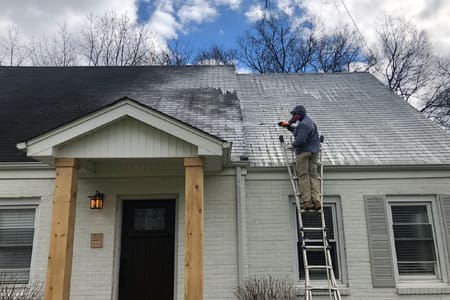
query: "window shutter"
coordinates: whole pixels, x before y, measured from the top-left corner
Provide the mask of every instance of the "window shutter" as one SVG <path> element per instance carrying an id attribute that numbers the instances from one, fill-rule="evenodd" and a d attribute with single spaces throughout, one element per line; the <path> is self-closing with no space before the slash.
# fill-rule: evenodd
<path id="1" fill-rule="evenodd" d="M 446 235 L 446 239 L 448 250 L 449 255 L 450 253 L 450 195 L 439 195 L 439 199 L 441 207 L 445 230 Z"/>
<path id="2" fill-rule="evenodd" d="M 368 231 L 369 247 L 371 261 L 372 279 L 374 287 L 395 287 L 395 282 L 394 271 L 388 224 L 385 200 L 384 195 L 370 195 L 364 196 L 365 202 Z"/>

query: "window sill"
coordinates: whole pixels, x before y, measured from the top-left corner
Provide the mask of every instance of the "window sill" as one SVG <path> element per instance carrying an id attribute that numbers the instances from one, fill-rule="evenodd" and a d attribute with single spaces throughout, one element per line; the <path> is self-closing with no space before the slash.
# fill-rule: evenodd
<path id="1" fill-rule="evenodd" d="M 413 287 L 411 282 L 408 284 L 403 284 L 399 286 L 397 286 L 397 294 L 402 295 L 420 295 L 443 294 L 450 294 L 450 286 L 447 284 L 442 283 L 436 284 L 429 284 L 425 285 L 424 283 L 419 283 L 421 284 L 415 283 Z"/>

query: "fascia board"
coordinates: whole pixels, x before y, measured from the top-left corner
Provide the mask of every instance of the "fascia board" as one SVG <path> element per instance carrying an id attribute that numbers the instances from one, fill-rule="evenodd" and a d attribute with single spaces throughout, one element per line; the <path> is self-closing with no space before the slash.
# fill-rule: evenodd
<path id="1" fill-rule="evenodd" d="M 221 155 L 224 142 L 207 134 L 189 127 L 182 123 L 171 119 L 163 115 L 139 105 L 129 100 L 124 101 L 100 111 L 79 119 L 35 138 L 27 142 L 27 156 L 53 155 L 53 148 L 106 125 L 127 116 L 134 118 L 142 122 L 199 147 L 199 155 Z M 23 148 L 23 142 L 16 145 Z"/>

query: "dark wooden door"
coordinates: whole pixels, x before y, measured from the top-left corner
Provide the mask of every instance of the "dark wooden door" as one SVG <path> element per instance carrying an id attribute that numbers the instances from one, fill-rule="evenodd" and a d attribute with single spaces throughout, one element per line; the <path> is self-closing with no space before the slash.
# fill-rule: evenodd
<path id="1" fill-rule="evenodd" d="M 174 247 L 175 225 L 175 200 L 162 200 L 134 201 L 124 201 L 123 208 L 123 214 L 120 271 L 119 290 L 119 300 L 173 300 L 174 282 Z"/>

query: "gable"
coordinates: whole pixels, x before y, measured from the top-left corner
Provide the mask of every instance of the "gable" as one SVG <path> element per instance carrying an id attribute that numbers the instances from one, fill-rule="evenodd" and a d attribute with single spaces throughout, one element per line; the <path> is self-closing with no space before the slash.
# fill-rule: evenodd
<path id="1" fill-rule="evenodd" d="M 231 148 L 231 144 L 169 116 L 129 99 L 124 99 L 102 109 L 17 145 L 18 148 L 27 152 L 27 156 L 49 163 L 56 157 L 95 158 L 136 158 L 205 157 L 223 157 L 228 158 Z"/>
<path id="2" fill-rule="evenodd" d="M 99 158 L 161 158 L 184 157 L 192 157 L 198 155 L 198 147 L 172 135 L 130 117 L 125 117 L 115 122 L 113 122 L 102 128 L 96 130 L 67 143 L 56 147 L 54 155 L 58 157 Z"/>

